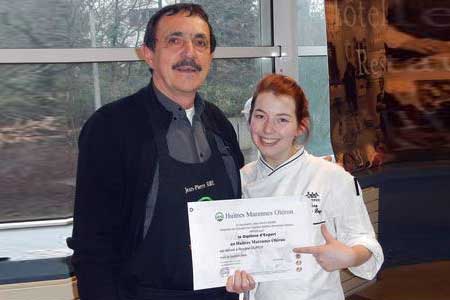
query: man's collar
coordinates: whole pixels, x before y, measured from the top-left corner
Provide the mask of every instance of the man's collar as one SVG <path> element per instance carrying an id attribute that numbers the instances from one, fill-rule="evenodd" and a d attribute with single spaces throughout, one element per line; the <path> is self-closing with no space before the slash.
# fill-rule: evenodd
<path id="1" fill-rule="evenodd" d="M 182 107 L 174 101 L 165 95 L 154 85 L 153 80 L 150 84 L 154 91 L 157 99 L 162 105 L 165 109 L 175 115 L 182 114 L 184 115 L 184 108 Z M 204 108 L 204 102 L 198 93 L 196 93 L 194 103 L 195 111 L 198 116 L 203 112 Z"/>

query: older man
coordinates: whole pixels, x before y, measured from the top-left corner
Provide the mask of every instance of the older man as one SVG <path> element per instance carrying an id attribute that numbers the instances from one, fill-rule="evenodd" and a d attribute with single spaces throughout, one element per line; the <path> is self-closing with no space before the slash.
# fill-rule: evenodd
<path id="1" fill-rule="evenodd" d="M 233 127 L 217 107 L 201 99 L 197 92 L 207 76 L 215 47 L 215 38 L 206 13 L 198 4 L 176 4 L 162 8 L 149 20 L 142 50 L 145 60 L 151 68 L 152 79 L 149 85 L 136 93 L 107 105 L 98 110 L 86 123 L 80 135 L 73 237 L 67 242 L 74 251 L 72 261 L 78 281 L 79 292 L 82 300 L 116 299 L 161 300 L 212 300 L 237 299 L 237 294 L 227 294 L 224 288 L 193 291 L 192 267 L 186 202 L 193 201 L 239 198 L 241 194 L 239 172 L 243 159 Z"/>

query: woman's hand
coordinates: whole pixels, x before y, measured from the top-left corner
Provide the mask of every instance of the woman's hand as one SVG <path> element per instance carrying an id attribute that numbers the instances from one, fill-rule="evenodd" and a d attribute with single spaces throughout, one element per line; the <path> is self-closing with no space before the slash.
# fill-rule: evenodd
<path id="1" fill-rule="evenodd" d="M 321 224 L 321 231 L 325 240 L 325 244 L 320 246 L 302 247 L 292 249 L 296 253 L 308 253 L 313 255 L 318 263 L 325 271 L 329 272 L 359 265 L 367 261 L 371 256 L 371 252 L 365 247 L 358 245 L 351 247 L 347 246 L 334 238 L 328 230 L 325 224 Z"/>
<path id="2" fill-rule="evenodd" d="M 227 280 L 226 289 L 228 292 L 233 293 L 241 293 L 249 291 L 255 288 L 255 282 L 252 276 L 246 272 L 237 270 L 234 275 L 235 276 L 229 276 Z"/>

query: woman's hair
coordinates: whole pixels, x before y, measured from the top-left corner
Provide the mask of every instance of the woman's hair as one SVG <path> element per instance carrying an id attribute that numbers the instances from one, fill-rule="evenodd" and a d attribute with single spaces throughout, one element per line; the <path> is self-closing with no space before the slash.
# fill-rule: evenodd
<path id="1" fill-rule="evenodd" d="M 297 84 L 295 80 L 288 76 L 276 74 L 271 74 L 264 77 L 258 84 L 252 98 L 250 111 L 248 120 L 250 124 L 257 97 L 262 93 L 267 92 L 272 92 L 276 96 L 288 96 L 294 99 L 295 103 L 295 113 L 298 124 L 304 128 L 305 132 L 303 135 L 303 142 L 307 141 L 310 135 L 310 117 L 308 107 L 308 102 L 302 88 Z"/>

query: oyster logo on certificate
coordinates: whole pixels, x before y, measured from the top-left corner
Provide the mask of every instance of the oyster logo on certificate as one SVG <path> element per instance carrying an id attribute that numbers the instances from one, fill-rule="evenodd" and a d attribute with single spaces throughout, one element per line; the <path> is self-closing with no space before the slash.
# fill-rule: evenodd
<path id="1" fill-rule="evenodd" d="M 223 213 L 221 212 L 217 212 L 215 215 L 215 219 L 219 222 L 223 221 L 224 217 Z"/>

